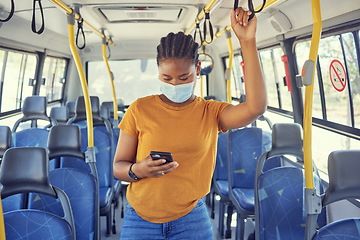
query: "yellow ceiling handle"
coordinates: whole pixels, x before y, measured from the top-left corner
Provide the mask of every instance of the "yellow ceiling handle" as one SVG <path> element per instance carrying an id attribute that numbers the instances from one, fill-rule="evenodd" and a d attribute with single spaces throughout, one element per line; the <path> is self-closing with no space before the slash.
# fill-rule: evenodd
<path id="1" fill-rule="evenodd" d="M 114 127 L 118 125 L 118 116 L 117 111 L 118 113 L 118 108 L 116 96 L 116 92 L 115 91 L 113 75 L 110 69 L 109 62 L 108 64 L 108 59 L 106 53 L 106 43 L 103 38 L 102 51 L 103 59 L 106 65 L 109 75 L 112 89 L 113 95 L 113 102 L 114 120 Z"/>
<path id="2" fill-rule="evenodd" d="M 93 120 L 90 100 L 87 83 L 85 75 L 81 61 L 75 45 L 74 30 L 75 19 L 75 15 L 73 11 L 72 13 L 68 15 L 68 21 L 69 39 L 69 43 L 72 55 L 75 62 L 80 79 L 84 96 L 85 105 L 86 109 L 87 127 L 88 137 L 88 147 L 92 148 L 93 146 L 94 148 L 93 127 Z"/>

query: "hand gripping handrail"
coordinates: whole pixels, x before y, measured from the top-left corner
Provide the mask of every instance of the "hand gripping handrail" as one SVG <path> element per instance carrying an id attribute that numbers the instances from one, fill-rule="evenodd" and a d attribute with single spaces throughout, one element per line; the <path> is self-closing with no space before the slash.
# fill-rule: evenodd
<path id="1" fill-rule="evenodd" d="M 87 26 L 87 27 L 93 31 L 100 37 L 106 39 L 106 41 L 114 46 L 116 46 L 115 45 L 111 39 L 108 38 L 107 39 L 105 35 L 90 24 L 85 20 L 83 20 L 83 24 Z M 75 11 L 72 9 L 60 0 L 49 0 L 52 2 L 62 9 L 63 10 L 69 15 L 70 15 Z M 76 13 L 75 14 L 75 19 L 78 20 L 80 19 L 80 15 Z"/>
<path id="2" fill-rule="evenodd" d="M 317 59 L 319 44 L 321 36 L 322 26 L 320 0 L 311 0 L 313 23 L 313 29 L 310 49 L 309 58 L 304 64 L 302 71 L 303 84 L 306 86 L 305 93 L 305 102 L 303 126 L 304 136 L 303 140 L 304 154 L 305 182 L 306 187 L 304 195 L 305 197 L 305 210 L 307 214 L 305 237 L 306 240 L 310 240 L 316 231 L 316 222 L 318 214 L 321 212 L 321 197 L 316 193 L 316 189 L 314 187 L 314 183 L 312 167 L 312 152 L 311 143 L 312 134 L 311 130 L 312 124 L 313 89 L 313 84 L 314 80 L 316 63 Z"/>
<path id="3" fill-rule="evenodd" d="M 106 65 L 109 75 L 112 89 L 113 95 L 113 102 L 114 120 L 114 127 L 117 127 L 118 123 L 118 116 L 117 111 L 118 113 L 118 108 L 116 96 L 116 92 L 115 91 L 113 75 L 110 69 L 109 62 L 108 64 L 108 59 L 106 53 L 106 42 L 104 38 L 103 40 L 102 47 L 102 51 L 103 59 Z"/>
<path id="4" fill-rule="evenodd" d="M 82 64 L 78 53 L 76 48 L 74 34 L 75 15 L 73 11 L 72 10 L 72 14 L 68 14 L 68 21 L 69 39 L 69 43 L 72 54 L 75 62 L 80 79 L 84 96 L 85 105 L 86 109 L 87 126 L 88 138 L 88 148 L 93 148 L 94 146 L 93 129 L 93 120 L 90 99 L 86 79 Z"/>
<path id="5" fill-rule="evenodd" d="M 231 25 L 230 25 L 228 26 L 227 26 L 222 30 L 216 33 L 214 37 L 215 38 L 213 39 L 218 38 L 226 32 L 226 31 L 230 31 L 231 29 Z M 271 5 L 278 1 L 279 0 L 267 0 L 265 6 L 262 8 L 265 9 L 267 8 Z M 208 44 L 207 41 L 209 42 L 209 40 L 207 40 L 202 42 L 202 45 L 205 46 Z M 256 8 L 255 11 L 256 12 L 260 10 L 262 6 L 260 6 Z"/>

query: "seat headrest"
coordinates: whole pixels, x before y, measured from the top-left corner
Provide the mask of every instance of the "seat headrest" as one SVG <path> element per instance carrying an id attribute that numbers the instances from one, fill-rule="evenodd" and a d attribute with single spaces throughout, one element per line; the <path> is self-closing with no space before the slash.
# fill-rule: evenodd
<path id="1" fill-rule="evenodd" d="M 109 101 L 110 102 L 104 102 L 101 104 L 100 113 L 101 116 L 101 109 L 107 107 L 109 109 L 110 113 L 110 117 L 113 118 L 114 116 L 114 111 L 113 102 Z"/>
<path id="2" fill-rule="evenodd" d="M 2 158 L 6 150 L 11 147 L 11 131 L 9 127 L 7 126 L 0 126 L 0 158 Z"/>
<path id="3" fill-rule="evenodd" d="M 44 148 L 36 147 L 15 147 L 7 150 L 4 155 L 2 161 L 0 175 L 0 182 L 3 186 L 1 190 L 2 199 L 15 194 L 30 192 L 35 192 L 57 197 L 52 186 L 49 181 L 49 161 L 47 152 Z"/>
<path id="4" fill-rule="evenodd" d="M 85 101 L 83 96 L 79 96 L 77 99 L 76 103 L 75 118 L 73 121 L 73 122 L 77 122 L 86 120 L 86 110 Z M 94 125 L 99 124 L 103 122 L 102 119 L 100 115 L 100 109 L 99 98 L 96 96 L 90 96 L 90 101 L 93 119 Z"/>
<path id="5" fill-rule="evenodd" d="M 74 101 L 67 101 L 66 104 L 67 109 L 68 107 L 69 113 L 69 118 L 71 118 L 75 116 L 76 106 L 75 108 L 76 102 Z"/>
<path id="6" fill-rule="evenodd" d="M 85 158 L 84 154 L 81 150 L 81 132 L 79 127 L 75 125 L 56 125 L 51 128 L 49 134 L 48 143 L 49 155 L 49 159 L 52 159 L 63 156 L 68 156 L 75 157 L 83 159 Z"/>
<path id="7" fill-rule="evenodd" d="M 125 108 L 123 100 L 120 98 L 121 99 L 117 99 L 118 111 L 123 111 L 124 113 L 125 109 Z"/>
<path id="8" fill-rule="evenodd" d="M 273 125 L 272 132 L 272 147 L 269 153 L 269 157 L 273 156 L 289 154 L 294 155 L 302 160 L 303 160 L 303 143 L 302 128 L 300 124 L 294 123 L 277 123 Z"/>
<path id="9" fill-rule="evenodd" d="M 110 111 L 109 107 L 108 107 L 105 105 L 101 105 L 100 112 L 100 116 L 105 119 L 110 120 Z"/>
<path id="10" fill-rule="evenodd" d="M 66 124 L 67 121 L 69 117 L 69 111 L 67 107 L 66 106 L 62 106 L 60 107 L 52 107 L 50 113 L 50 118 L 55 120 L 58 123 L 62 124 Z"/>
<path id="11" fill-rule="evenodd" d="M 40 119 L 49 121 L 49 118 L 46 113 L 47 106 L 47 102 L 46 97 L 40 96 L 28 96 L 30 97 L 26 97 L 23 103 L 22 110 L 22 112 L 24 116 L 22 118 L 22 122 L 29 120 L 35 120 Z"/>
<path id="12" fill-rule="evenodd" d="M 324 205 L 337 201 L 349 198 L 360 198 L 360 176 L 359 172 L 360 168 L 360 150 L 340 150 L 338 151 L 331 152 L 328 158 L 328 166 L 329 186 L 326 191 L 323 201 Z"/>

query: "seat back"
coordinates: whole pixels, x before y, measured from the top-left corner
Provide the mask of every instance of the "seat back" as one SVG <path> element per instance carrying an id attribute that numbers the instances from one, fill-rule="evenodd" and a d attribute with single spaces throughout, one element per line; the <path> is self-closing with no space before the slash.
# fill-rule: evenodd
<path id="1" fill-rule="evenodd" d="M 68 117 L 69 119 L 74 117 L 75 115 L 75 108 L 76 110 L 75 105 L 76 104 L 75 101 L 67 101 L 65 106 L 67 107 L 69 111 L 69 115 Z"/>
<path id="2" fill-rule="evenodd" d="M 7 126 L 0 126 L 0 159 L 2 158 L 6 150 L 11 147 L 11 131 L 9 127 Z M 1 164 L 1 160 L 0 162 Z"/>
<path id="3" fill-rule="evenodd" d="M 64 106 L 59 106 L 61 107 L 52 107 L 50 113 L 50 117 L 55 123 L 56 124 L 66 124 L 69 118 L 69 111 L 68 107 Z"/>
<path id="4" fill-rule="evenodd" d="M 227 174 L 228 168 L 228 163 L 227 158 L 228 156 L 227 151 L 228 151 L 227 146 L 227 139 L 228 137 L 226 133 L 223 133 L 219 132 L 218 137 L 217 149 L 216 162 L 214 173 L 214 180 L 217 181 L 219 180 L 228 181 L 228 172 Z"/>
<path id="5" fill-rule="evenodd" d="M 256 203 L 258 207 L 256 211 L 258 216 L 255 221 L 257 221 L 259 227 L 260 239 L 304 239 L 305 235 L 306 212 L 304 206 L 304 198 L 303 194 L 305 186 L 304 175 L 303 169 L 292 167 L 280 167 L 267 171 L 258 177 L 258 185 Z M 324 212 L 318 219 L 318 225 L 323 226 L 327 220 Z M 316 188 L 320 189 L 320 179 L 315 176 L 314 181 Z"/>
<path id="6" fill-rule="evenodd" d="M 257 165 L 255 180 L 255 232 L 256 239 L 304 239 L 305 235 L 306 212 L 304 206 L 304 191 L 305 185 L 303 169 L 295 167 L 279 167 L 264 171 L 264 165 L 268 160 L 285 155 L 290 155 L 303 160 L 302 145 L 302 130 L 300 125 L 293 123 L 289 124 L 285 123 L 274 124 L 272 131 L 272 145 L 271 150 L 261 155 Z M 316 189 L 321 190 L 321 180 L 315 174 L 314 182 Z M 318 219 L 318 225 L 323 226 L 326 221 L 326 216 L 323 212 Z"/>
<path id="7" fill-rule="evenodd" d="M 9 212 L 4 214 L 6 237 L 9 239 L 14 239 L 18 237 L 20 232 L 23 233 L 19 236 L 26 236 L 30 235 L 32 239 L 38 238 L 47 239 L 53 239 L 53 235 L 60 236 L 66 236 L 66 239 L 75 239 L 74 222 L 71 207 L 67 195 L 60 189 L 50 184 L 49 177 L 49 172 L 48 157 L 46 149 L 34 147 L 28 147 L 26 148 L 11 148 L 5 152 L 1 166 L 0 177 L 0 183 L 2 184 L 1 195 L 3 199 L 18 193 L 28 193 L 32 192 L 44 194 L 59 200 L 63 209 L 64 217 L 60 217 L 46 212 L 41 212 L 30 210 L 18 210 Z M 32 226 L 36 226 L 36 228 L 29 228 Z"/>
<path id="8" fill-rule="evenodd" d="M 257 162 L 262 153 L 270 150 L 271 144 L 271 134 L 259 128 L 252 127 L 250 128 L 246 128 L 235 130 L 230 133 L 230 143 L 229 143 L 231 155 L 230 156 L 229 175 L 229 179 L 231 184 L 231 188 L 245 188 L 254 189 L 254 182 Z"/>
<path id="9" fill-rule="evenodd" d="M 23 115 L 21 118 L 16 121 L 13 127 L 12 132 L 16 132 L 17 128 L 18 128 L 20 123 L 28 121 L 33 121 L 31 122 L 35 124 L 37 120 L 43 120 L 51 122 L 51 119 L 47 116 L 46 112 L 47 106 L 47 101 L 46 97 L 34 95 L 35 96 L 32 96 L 26 97 L 23 103 L 21 111 L 22 111 Z"/>
<path id="10" fill-rule="evenodd" d="M 12 147 L 42 147 L 46 148 L 47 146 L 48 130 L 44 129 L 36 128 L 36 124 L 33 124 L 38 120 L 46 120 L 51 122 L 51 119 L 47 116 L 46 112 L 47 102 L 46 97 L 38 96 L 30 96 L 25 99 L 23 105 L 22 109 L 23 117 L 18 120 L 14 125 L 12 132 Z M 16 132 L 17 128 L 18 128 L 19 124 L 27 121 L 32 121 L 32 122 L 32 128 L 25 129 L 18 132 Z"/>
<path id="11" fill-rule="evenodd" d="M 360 177 L 359 173 L 360 165 L 360 150 L 338 150 L 330 153 L 328 160 L 328 165 L 329 185 L 323 197 L 323 208 L 327 205 L 341 200 L 354 198 L 359 199 L 360 197 L 360 185 L 359 187 Z M 360 218 L 355 218 L 351 219 L 345 219 L 333 222 L 319 229 L 318 233 L 314 235 L 314 239 L 360 239 L 360 233 L 359 229 L 360 223 Z"/>

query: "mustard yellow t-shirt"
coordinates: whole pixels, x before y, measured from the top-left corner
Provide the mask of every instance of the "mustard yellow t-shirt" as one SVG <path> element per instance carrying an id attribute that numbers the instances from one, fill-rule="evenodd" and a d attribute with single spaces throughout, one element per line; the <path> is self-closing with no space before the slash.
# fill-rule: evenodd
<path id="1" fill-rule="evenodd" d="M 172 153 L 174 161 L 178 162 L 179 166 L 173 171 L 158 178 L 146 178 L 128 185 L 127 196 L 128 202 L 143 219 L 156 223 L 163 223 L 175 220 L 189 213 L 195 206 L 198 200 L 210 192 L 211 180 L 215 165 L 218 131 L 222 131 L 219 121 L 221 113 L 228 103 L 202 99 L 198 97 L 189 105 L 182 107 L 173 107 L 163 102 L 157 94 L 136 100 L 127 110 L 119 126 L 125 133 L 138 139 L 136 161 L 139 162 L 149 155 L 150 151 L 163 151 Z"/>

